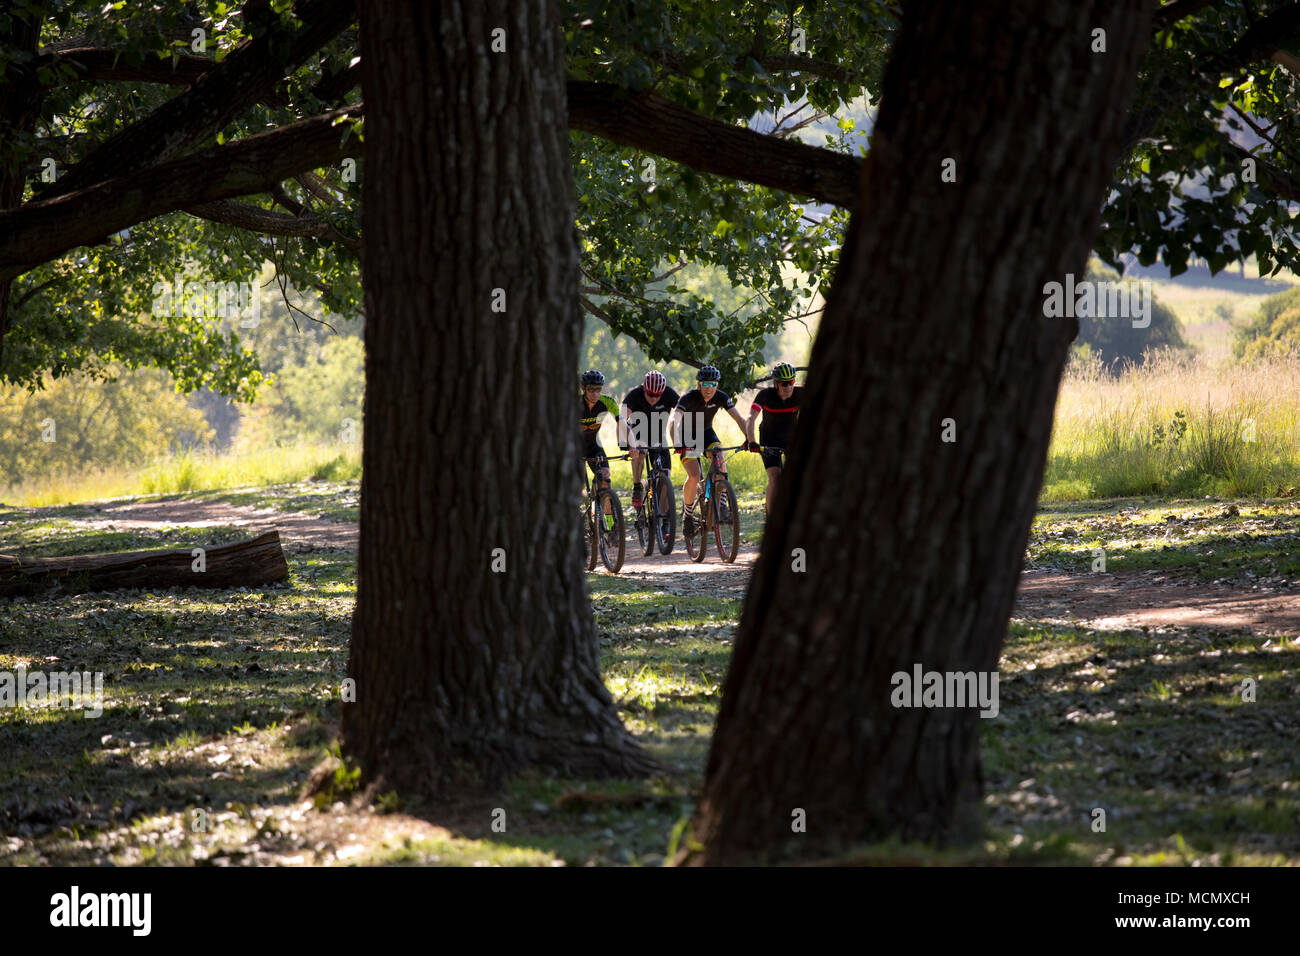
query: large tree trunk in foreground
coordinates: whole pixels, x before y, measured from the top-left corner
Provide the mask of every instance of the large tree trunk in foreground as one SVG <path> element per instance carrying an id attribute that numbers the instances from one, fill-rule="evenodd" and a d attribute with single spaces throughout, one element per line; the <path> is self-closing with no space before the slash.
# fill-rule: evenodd
<path id="1" fill-rule="evenodd" d="M 0 555 L 0 595 L 35 594 L 57 584 L 66 592 L 142 587 L 157 588 L 181 587 L 226 588 L 274 583 L 288 578 L 288 570 L 278 532 L 270 531 L 246 541 L 204 548 L 202 555 L 195 555 L 192 548 L 28 558 Z"/>
<path id="2" fill-rule="evenodd" d="M 575 414 L 580 319 L 564 93 L 563 41 L 556 2 L 461 1 L 434 4 L 360 3 L 364 95 L 368 98 L 364 207 L 367 378 L 358 581 L 350 666 L 358 700 L 343 710 L 343 743 L 368 782 L 435 797 L 454 784 L 494 784 L 529 765 L 587 775 L 638 774 L 653 767 L 623 727 L 598 671 L 596 638 L 581 563 L 577 493 L 581 485 Z M 491 52 L 496 27 L 504 28 L 507 52 Z M 505 311 L 492 311 L 496 290 L 503 290 Z"/>
<path id="3" fill-rule="evenodd" d="M 704 848 L 690 862 L 719 863 L 833 856 L 858 843 L 895 835 L 908 839 L 962 839 L 978 831 L 980 790 L 978 710 L 894 708 L 891 676 L 920 662 L 926 671 L 990 671 L 997 667 L 1043 472 L 1058 384 L 1075 326 L 1071 319 L 1044 318 L 1044 283 L 1084 272 L 1146 30 L 1143 0 L 1097 0 L 1045 4 L 1038 0 L 915 1 L 907 3 L 863 180 L 863 201 L 852 223 L 810 364 L 806 406 L 743 612 L 694 829 Z M 1106 29 L 1107 53 L 1091 52 L 1093 28 Z M 955 158 L 958 182 L 942 182 L 942 163 Z M 955 419 L 956 442 L 940 441 L 946 418 Z M 793 569 L 795 548 L 805 549 L 807 572 Z"/>

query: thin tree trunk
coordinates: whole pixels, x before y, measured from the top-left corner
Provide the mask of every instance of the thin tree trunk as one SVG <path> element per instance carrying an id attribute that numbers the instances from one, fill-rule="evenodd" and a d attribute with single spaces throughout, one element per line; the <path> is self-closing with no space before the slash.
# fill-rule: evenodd
<path id="1" fill-rule="evenodd" d="M 496 784 L 525 766 L 588 775 L 635 775 L 654 769 L 621 724 L 598 670 L 596 638 L 583 574 L 577 492 L 581 485 L 575 409 L 581 321 L 564 94 L 563 40 L 556 2 L 463 1 L 425 4 L 360 3 L 364 92 L 367 100 L 364 214 L 367 377 L 357 601 L 350 668 L 358 699 L 343 710 L 343 745 L 370 783 L 436 797 L 453 785 Z M 496 28 L 504 29 L 505 52 L 492 52 Z"/>
<path id="2" fill-rule="evenodd" d="M 852 223 L 810 364 L 806 404 L 744 610 L 693 830 L 705 849 L 684 858 L 698 864 L 837 855 L 857 843 L 887 837 L 946 840 L 972 837 L 980 825 L 979 718 L 975 709 L 902 708 L 891 705 L 892 675 L 921 663 L 926 671 L 990 671 L 997 668 L 1042 476 L 1059 382 L 1076 322 L 1044 317 L 1044 283 L 1083 276 L 1146 31 L 1145 0 L 1098 0 L 1045 4 L 1040 0 L 919 0 L 907 3 L 863 180 L 863 201 Z M 1093 28 L 1104 28 L 1107 53 L 1093 52 Z M 956 442 L 943 442 L 944 419 L 954 419 Z M 956 182 L 942 181 L 947 158 L 955 160 Z"/>

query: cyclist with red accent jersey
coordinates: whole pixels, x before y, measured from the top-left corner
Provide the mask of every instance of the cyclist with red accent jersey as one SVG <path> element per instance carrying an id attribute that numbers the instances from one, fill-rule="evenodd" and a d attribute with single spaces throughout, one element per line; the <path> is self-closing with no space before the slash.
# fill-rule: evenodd
<path id="1" fill-rule="evenodd" d="M 793 430 L 798 417 L 801 389 L 794 385 L 796 370 L 790 363 L 779 363 L 773 370 L 773 386 L 760 390 L 753 400 L 746 428 L 747 441 L 753 445 L 754 424 L 761 412 L 763 417 L 759 432 L 761 446 L 765 446 L 761 452 L 768 479 L 766 490 L 766 513 L 770 514 L 774 498 L 777 480 L 783 468 L 785 452 L 793 435 Z"/>

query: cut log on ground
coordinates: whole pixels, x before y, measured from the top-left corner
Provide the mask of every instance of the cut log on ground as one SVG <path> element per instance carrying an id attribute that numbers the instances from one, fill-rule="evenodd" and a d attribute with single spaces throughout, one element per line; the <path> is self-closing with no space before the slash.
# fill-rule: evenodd
<path id="1" fill-rule="evenodd" d="M 267 584 L 287 579 L 288 571 L 278 532 L 273 530 L 247 541 L 213 547 L 184 549 L 92 554 L 58 557 L 19 558 L 0 554 L 0 596 L 38 594 L 53 586 L 67 592 L 78 592 L 141 587 L 156 588 L 182 587 L 227 588 Z"/>

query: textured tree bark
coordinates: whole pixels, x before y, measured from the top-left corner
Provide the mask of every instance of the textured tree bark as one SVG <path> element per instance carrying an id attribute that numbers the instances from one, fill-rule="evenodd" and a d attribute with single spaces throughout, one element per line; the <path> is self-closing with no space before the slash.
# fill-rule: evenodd
<path id="1" fill-rule="evenodd" d="M 22 53 L 34 59 L 41 25 L 49 5 L 32 3 L 27 7 L 25 19 L 16 15 L 0 16 L 0 48 L 15 51 L 2 68 L 4 75 L 0 87 L 0 144 L 18 142 L 29 133 L 38 111 L 40 89 L 35 69 L 21 60 L 16 54 Z M 5 148 L 0 150 L 0 213 L 21 203 L 24 184 L 22 163 L 17 155 Z M 3 365 L 4 336 L 9 326 L 9 311 L 12 276 L 0 276 L 0 369 Z"/>
<path id="2" fill-rule="evenodd" d="M 1148 25 L 1144 0 L 1105 0 L 1044 4 L 1039 0 L 919 0 L 908 3 L 887 76 L 862 191 L 810 364 L 806 404 L 744 608 L 693 831 L 703 850 L 683 854 L 685 862 L 710 864 L 835 856 L 857 843 L 884 838 L 959 840 L 975 835 L 980 825 L 979 718 L 975 709 L 895 708 L 890 677 L 919 663 L 928 671 L 992 671 L 998 663 L 1043 471 L 1059 381 L 1076 322 L 1043 317 L 1044 283 L 1084 272 Z M 1107 53 L 1092 53 L 1094 27 L 1106 30 Z M 954 158 L 957 182 L 942 181 L 943 162 Z M 956 442 L 942 442 L 943 421 L 955 422 Z M 802 547 L 806 573 L 791 559 Z"/>
<path id="3" fill-rule="evenodd" d="M 357 602 L 349 667 L 358 698 L 343 709 L 343 748 L 371 784 L 437 798 L 453 787 L 493 786 L 526 766 L 586 775 L 635 775 L 654 769 L 622 725 L 598 670 L 596 638 L 583 574 L 577 492 L 581 484 L 575 412 L 581 325 L 564 91 L 563 41 L 556 2 L 461 1 L 425 4 L 361 3 L 364 94 L 376 101 L 368 107 L 364 215 L 367 378 Z M 492 52 L 495 29 L 504 30 L 505 52 Z"/>
<path id="4" fill-rule="evenodd" d="M 857 186 L 861 173 L 860 159 L 796 141 L 777 138 L 704 117 L 649 90 L 629 96 L 611 84 L 575 81 L 568 83 L 569 121 L 572 128 L 593 133 L 608 141 L 648 151 L 705 172 L 775 188 L 842 206 L 852 206 L 858 197 Z"/>
<path id="5" fill-rule="evenodd" d="M 176 587 L 225 588 L 266 584 L 287 579 L 288 571 L 278 532 L 270 531 L 247 541 L 203 549 L 203 571 L 196 570 L 193 548 L 51 557 L 17 557 L 0 554 L 0 595 L 35 594 L 57 584 L 67 592 L 143 587 L 159 588 Z"/>
<path id="6" fill-rule="evenodd" d="M 59 179 L 47 193 L 49 197 L 67 194 L 110 178 L 134 174 L 181 153 L 212 135 L 257 101 L 265 97 L 284 76 L 345 29 L 354 18 L 353 0 L 300 0 L 293 12 L 302 22 L 300 27 L 287 27 L 275 22 L 259 35 L 235 48 L 223 62 L 200 76 L 188 90 L 162 104 L 148 116 L 113 135 Z"/>
<path id="7" fill-rule="evenodd" d="M 342 123 L 345 117 L 359 117 L 363 109 L 358 106 L 324 114 L 225 145 L 206 149 L 151 167 L 147 177 L 128 175 L 106 180 L 59 198 L 33 201 L 0 213 L 0 283 L 77 246 L 92 243 L 126 227 L 187 206 L 266 191 L 293 175 L 363 153 L 361 143 Z"/>

